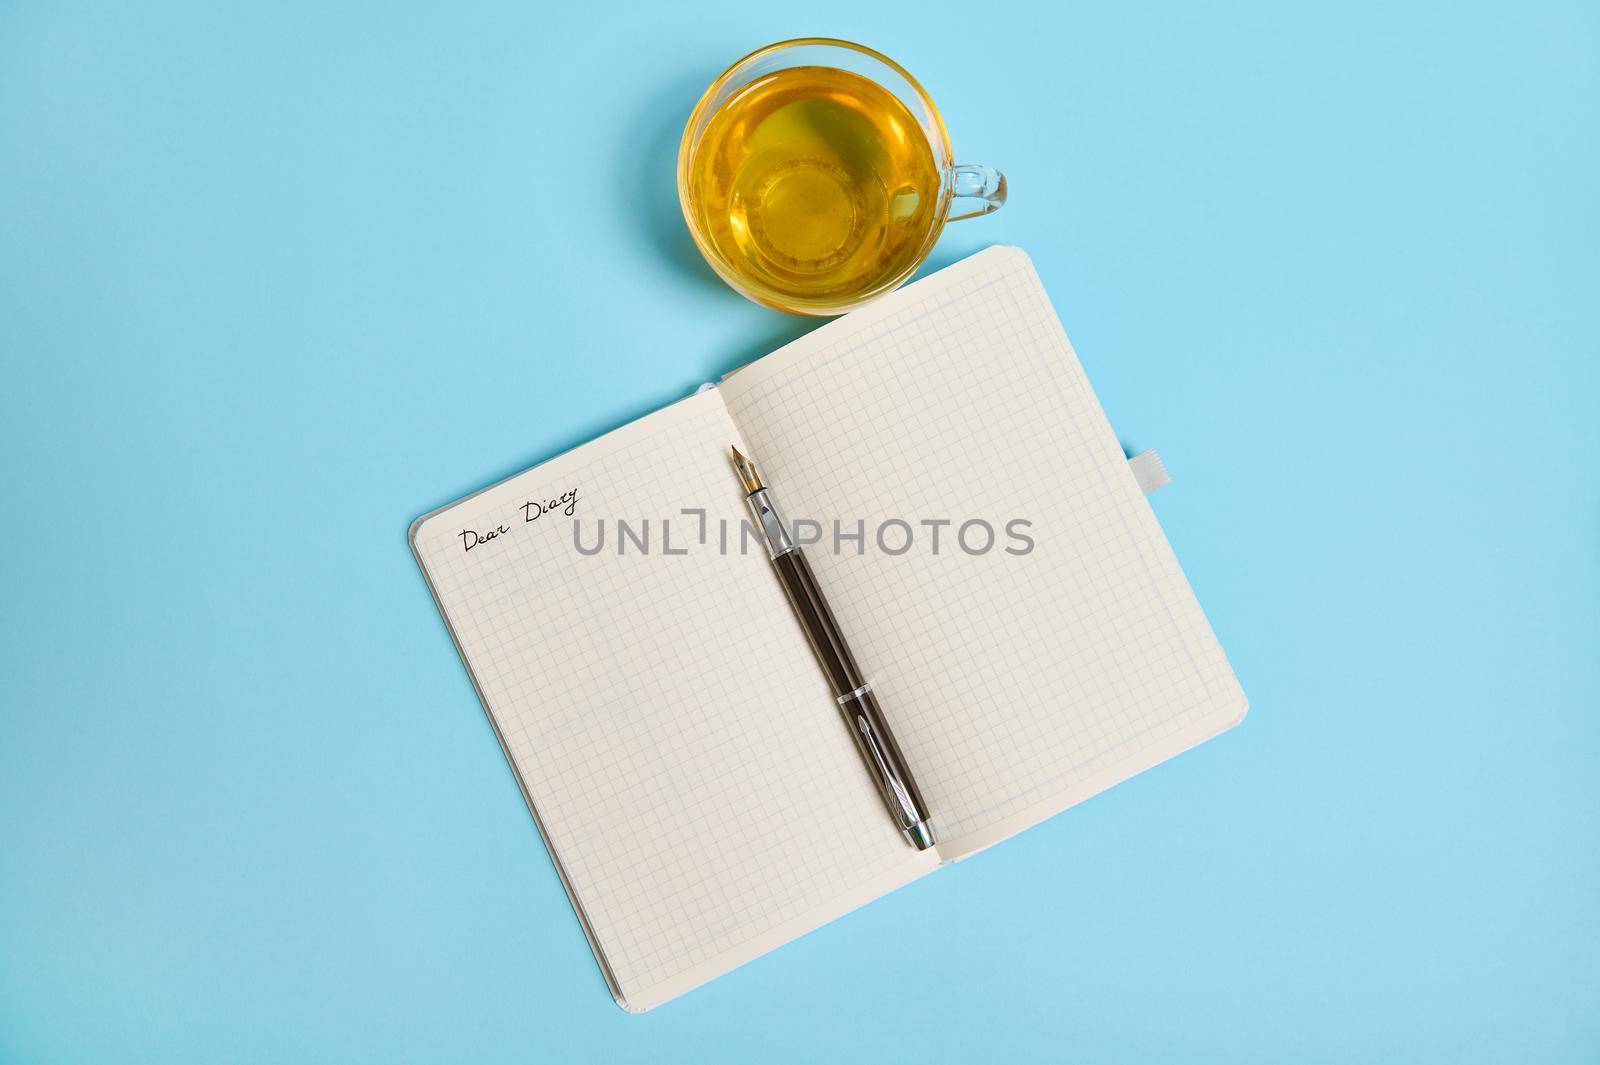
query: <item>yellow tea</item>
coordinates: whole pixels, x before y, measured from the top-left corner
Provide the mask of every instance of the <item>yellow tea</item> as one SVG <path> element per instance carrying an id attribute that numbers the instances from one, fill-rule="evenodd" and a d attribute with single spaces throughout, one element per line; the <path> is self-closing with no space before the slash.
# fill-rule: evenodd
<path id="1" fill-rule="evenodd" d="M 907 107 L 889 91 L 865 77 L 836 68 L 811 66 L 780 70 L 755 79 L 726 101 L 709 122 L 693 155 L 689 175 L 691 198 L 701 231 L 727 266 L 749 283 L 794 299 L 825 301 L 841 300 L 865 291 L 918 261 L 938 206 L 941 177 L 926 136 Z"/>

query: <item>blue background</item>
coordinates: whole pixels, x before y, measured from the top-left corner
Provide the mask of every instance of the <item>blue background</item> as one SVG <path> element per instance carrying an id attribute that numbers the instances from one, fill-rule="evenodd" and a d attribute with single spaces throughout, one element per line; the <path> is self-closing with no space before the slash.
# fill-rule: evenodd
<path id="1" fill-rule="evenodd" d="M 0 1059 L 8 1062 L 1069 1061 L 1600 1061 L 1600 429 L 1600 11 L 1594 4 L 1209 6 L 751 4 L 597 5 L 49 5 L 0 6 L 0 530 Z M 943 105 L 959 157 L 1005 168 L 1013 200 L 998 216 L 951 227 L 932 265 L 1002 242 L 1031 252 L 1115 426 L 1132 448 L 1159 446 L 1178 481 L 1153 502 L 1253 702 L 1244 726 L 975 860 L 923 881 L 649 1015 L 629 1017 L 613 1005 L 404 542 L 413 516 L 650 410 L 812 326 L 745 303 L 715 283 L 688 241 L 675 205 L 672 158 L 685 114 L 714 73 L 754 45 L 807 32 L 859 38 L 905 62 Z"/>

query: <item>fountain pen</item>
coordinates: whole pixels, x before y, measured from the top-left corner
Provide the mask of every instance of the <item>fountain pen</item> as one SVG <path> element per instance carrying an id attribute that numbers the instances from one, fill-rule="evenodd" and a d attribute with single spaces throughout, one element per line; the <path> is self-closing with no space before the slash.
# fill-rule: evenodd
<path id="1" fill-rule="evenodd" d="M 911 845 L 923 851 L 936 845 L 928 810 L 870 686 L 862 674 L 800 548 L 790 536 L 753 461 L 735 447 L 731 448 L 733 465 L 746 493 L 746 502 L 757 529 L 764 538 L 773 567 L 828 680 L 857 747 L 893 820 Z"/>

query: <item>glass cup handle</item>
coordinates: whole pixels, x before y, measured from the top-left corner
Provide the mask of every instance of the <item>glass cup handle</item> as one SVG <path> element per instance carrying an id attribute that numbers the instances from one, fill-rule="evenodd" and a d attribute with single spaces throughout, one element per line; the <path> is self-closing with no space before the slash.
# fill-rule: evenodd
<path id="1" fill-rule="evenodd" d="M 984 165 L 957 165 L 951 168 L 954 174 L 952 207 L 955 199 L 974 199 L 980 201 L 975 208 L 962 213 L 948 215 L 947 222 L 982 216 L 996 211 L 1005 203 L 1007 196 L 1007 183 L 1004 174 L 995 168 Z"/>

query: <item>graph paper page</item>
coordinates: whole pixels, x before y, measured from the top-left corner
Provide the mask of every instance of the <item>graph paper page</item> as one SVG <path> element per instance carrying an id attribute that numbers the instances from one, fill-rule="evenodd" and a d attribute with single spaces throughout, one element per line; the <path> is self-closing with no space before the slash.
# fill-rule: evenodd
<path id="1" fill-rule="evenodd" d="M 747 557 L 720 551 L 719 528 L 737 529 L 745 514 L 727 450 L 739 437 L 715 392 L 687 399 L 423 519 L 413 529 L 414 548 L 618 1001 L 631 1010 L 646 1009 L 832 919 L 934 867 L 938 856 L 913 852 L 891 824 L 834 709 L 830 693 L 760 548 Z M 617 535 L 618 518 L 649 527 L 647 550 Z"/>
<path id="2" fill-rule="evenodd" d="M 1192 594 L 1025 254 L 994 247 L 827 326 L 735 373 L 719 387 L 790 521 L 815 521 L 801 535 L 822 535 L 807 554 L 874 688 L 930 805 L 944 855 L 959 857 L 1001 839 L 1228 727 L 1244 714 L 1244 695 Z"/>

